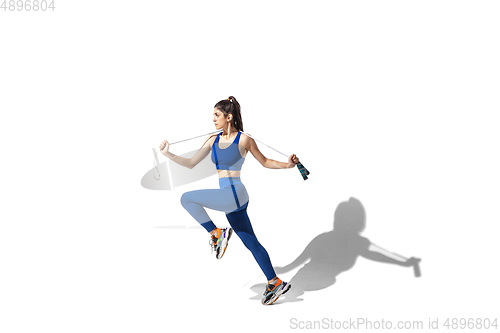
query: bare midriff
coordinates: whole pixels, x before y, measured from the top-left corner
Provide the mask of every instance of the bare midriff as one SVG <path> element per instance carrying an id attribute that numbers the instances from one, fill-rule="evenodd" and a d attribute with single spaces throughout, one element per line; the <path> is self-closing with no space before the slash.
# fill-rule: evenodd
<path id="1" fill-rule="evenodd" d="M 218 174 L 219 178 L 232 177 L 240 177 L 240 171 L 232 170 L 218 170 Z"/>

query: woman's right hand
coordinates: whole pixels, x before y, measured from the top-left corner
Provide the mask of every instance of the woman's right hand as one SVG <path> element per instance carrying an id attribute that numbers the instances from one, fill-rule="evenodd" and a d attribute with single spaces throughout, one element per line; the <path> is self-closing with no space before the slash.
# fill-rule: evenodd
<path id="1" fill-rule="evenodd" d="M 161 152 L 161 153 L 165 155 L 168 152 L 169 148 L 169 144 L 167 140 L 164 140 L 160 145 L 159 147 Z"/>

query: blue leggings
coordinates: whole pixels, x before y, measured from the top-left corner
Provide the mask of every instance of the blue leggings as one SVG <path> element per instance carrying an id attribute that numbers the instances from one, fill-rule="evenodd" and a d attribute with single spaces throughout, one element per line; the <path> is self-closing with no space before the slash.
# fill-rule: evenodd
<path id="1" fill-rule="evenodd" d="M 268 280 L 273 279 L 276 275 L 267 252 L 264 247 L 260 244 L 256 237 L 247 214 L 247 207 L 249 198 L 246 190 L 239 177 L 224 177 L 219 179 L 220 189 L 214 189 L 198 190 L 184 193 L 181 198 L 181 203 L 186 210 L 209 232 L 216 228 L 215 224 L 211 220 L 204 207 L 219 211 L 224 211 L 231 226 L 243 243 L 251 252 Z"/>

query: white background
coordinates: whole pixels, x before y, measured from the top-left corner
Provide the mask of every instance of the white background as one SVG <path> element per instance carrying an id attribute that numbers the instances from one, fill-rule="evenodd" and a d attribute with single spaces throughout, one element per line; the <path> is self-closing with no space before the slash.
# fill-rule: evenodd
<path id="1" fill-rule="evenodd" d="M 363 318 L 374 321 L 422 320 L 427 326 L 428 318 L 493 318 L 498 316 L 498 254 L 500 163 L 498 122 L 500 77 L 499 6 L 496 1 L 275 1 L 238 3 L 233 1 L 55 1 L 55 12 L 0 12 L 1 61 L 0 80 L 1 139 L 0 332 L 168 332 L 188 330 L 281 331 L 291 330 L 290 319 L 309 320 Z M 359 259 L 353 268 L 339 275 L 333 287 L 304 294 L 302 302 L 286 302 L 268 307 L 248 298 L 254 295 L 249 287 L 266 280 L 238 237 L 233 240 L 224 259 L 218 262 L 211 254 L 204 229 L 178 229 L 166 227 L 196 225 L 178 201 L 184 191 L 218 187 L 216 176 L 169 191 L 146 190 L 139 181 L 152 166 L 152 149 L 164 139 L 176 141 L 213 131 L 212 114 L 215 103 L 232 95 L 241 103 L 245 131 L 286 154 L 296 153 L 311 173 L 304 183 L 297 170 L 265 170 L 250 155 L 243 168 L 242 179 L 251 197 L 248 211 L 256 233 L 277 267 L 290 263 L 316 235 L 331 230 L 336 206 L 354 196 L 362 202 L 368 216 L 363 236 L 395 253 L 422 258 L 422 277 L 415 278 L 410 268 Z M 179 155 L 202 144 L 198 140 L 170 149 Z M 267 157 L 284 161 L 284 157 L 261 145 L 260 149 Z M 222 213 L 209 212 L 218 226 L 228 224 Z"/>

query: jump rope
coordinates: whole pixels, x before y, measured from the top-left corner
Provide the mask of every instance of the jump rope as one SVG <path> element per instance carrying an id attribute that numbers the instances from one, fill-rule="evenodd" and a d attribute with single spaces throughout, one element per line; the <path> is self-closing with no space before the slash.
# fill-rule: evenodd
<path id="1" fill-rule="evenodd" d="M 160 180 L 161 177 L 159 172 L 158 165 L 160 164 L 158 158 L 158 153 L 162 152 L 160 151 L 157 152 L 153 147 L 153 152 L 155 160 L 153 162 L 155 168 L 158 174 L 158 178 L 157 179 L 155 174 L 154 176 L 156 180 Z M 304 180 L 308 179 L 307 175 L 311 174 L 310 173 L 302 164 L 303 163 L 299 162 L 296 165 L 300 173 Z M 246 133 L 242 131 L 242 133 L 248 136 L 256 141 L 277 152 L 283 155 L 288 158 L 291 155 L 287 155 L 268 145 L 256 139 L 247 133 Z M 197 138 L 213 134 L 222 132 L 222 130 L 217 131 L 206 134 L 183 140 L 177 141 L 173 143 L 169 143 L 169 145 L 171 145 L 183 142 Z"/>

